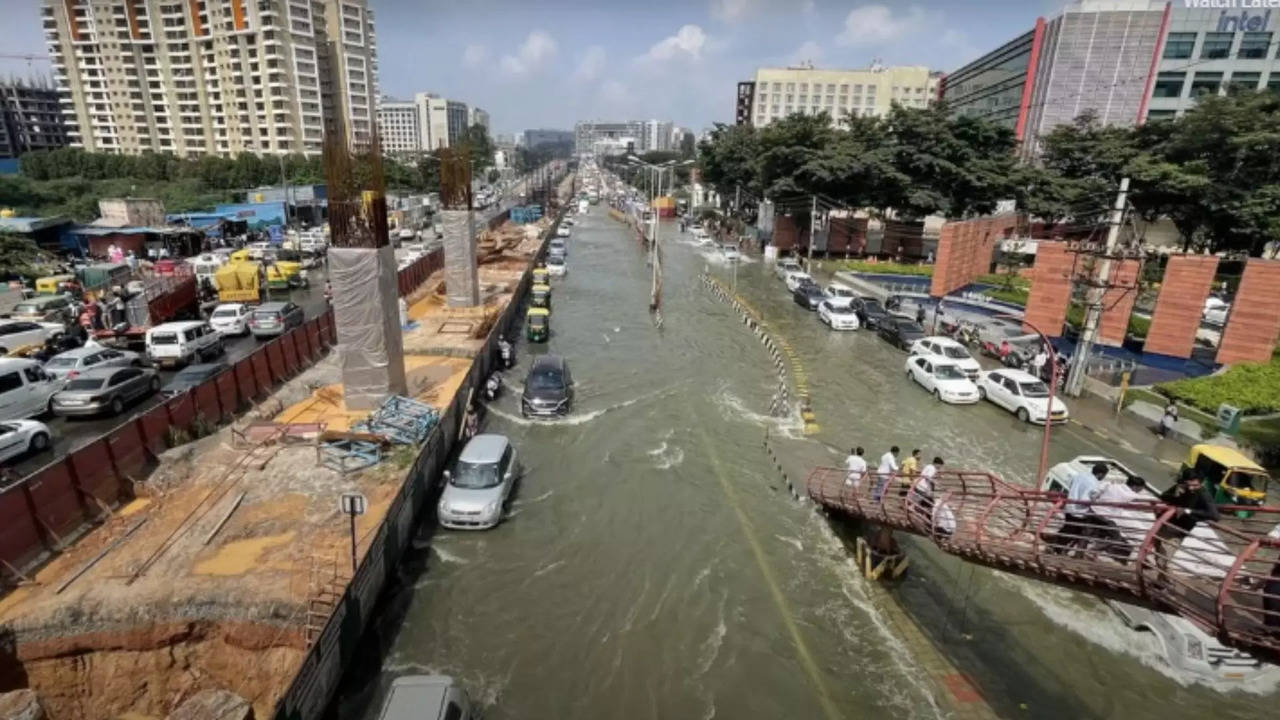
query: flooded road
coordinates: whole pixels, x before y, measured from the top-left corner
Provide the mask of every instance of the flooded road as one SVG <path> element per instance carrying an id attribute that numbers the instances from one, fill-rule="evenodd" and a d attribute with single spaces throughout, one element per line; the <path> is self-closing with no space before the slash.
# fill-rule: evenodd
<path id="1" fill-rule="evenodd" d="M 806 438 L 799 417 L 771 418 L 767 413 L 778 379 L 764 349 L 729 306 L 714 299 L 697 279 L 705 266 L 729 284 L 727 268 L 667 228 L 664 327 L 655 330 L 647 312 L 649 272 L 635 239 L 596 206 L 572 231 L 567 278 L 555 278 L 551 341 L 545 346 L 519 345 L 520 365 L 507 376 L 510 391 L 490 409 L 486 431 L 509 435 L 526 469 L 504 524 L 483 534 L 423 529 L 367 634 L 331 716 L 375 718 L 389 680 L 406 673 L 440 673 L 455 676 L 482 705 L 484 718 L 945 718 L 953 704 L 885 614 L 884 603 L 900 603 L 1002 717 L 1166 717 L 1172 707 L 1189 716 L 1251 718 L 1276 697 L 1234 691 L 1221 693 L 1159 669 L 1149 639 L 1131 632 L 1099 601 L 968 565 L 907 539 L 914 566 L 906 581 L 890 589 L 868 584 L 854 570 L 839 527 L 789 495 L 762 442 L 768 430 L 783 467 L 797 483 L 814 464 L 838 464 L 848 446 L 860 444 L 875 458 L 893 444 L 945 457 L 949 466 L 992 470 L 1012 481 L 1030 483 L 1037 458 L 1039 433 L 989 404 L 958 408 L 940 405 L 902 377 L 905 357 L 869 333 L 832 333 L 798 306 L 760 262 L 744 262 L 738 273 L 738 290 L 792 346 L 807 372 L 820 432 Z M 577 404 L 569 418 L 549 423 L 520 419 L 517 392 L 531 356 L 549 351 L 566 356 L 577 384 Z M 1079 428 L 1066 428 L 1054 439 L 1053 463 L 1087 452 L 1117 454 Z M 1161 478 L 1168 472 L 1147 458 L 1116 455 L 1140 472 Z"/>

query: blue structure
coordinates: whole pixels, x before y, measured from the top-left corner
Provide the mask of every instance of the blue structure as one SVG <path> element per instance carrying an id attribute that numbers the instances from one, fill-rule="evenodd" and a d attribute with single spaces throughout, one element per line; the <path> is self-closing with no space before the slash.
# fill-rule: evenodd
<path id="1" fill-rule="evenodd" d="M 512 222 L 519 224 L 523 224 L 535 222 L 543 216 L 542 206 L 537 204 L 525 206 L 515 206 L 510 209 L 510 218 Z"/>

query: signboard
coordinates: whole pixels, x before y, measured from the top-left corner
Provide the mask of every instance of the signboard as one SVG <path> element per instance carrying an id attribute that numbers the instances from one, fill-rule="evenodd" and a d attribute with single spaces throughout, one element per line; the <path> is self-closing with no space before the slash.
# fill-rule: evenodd
<path id="1" fill-rule="evenodd" d="M 345 514 L 352 515 L 363 515 L 367 510 L 367 499 L 363 494 L 355 492 L 345 492 L 340 497 L 340 511 Z"/>
<path id="2" fill-rule="evenodd" d="M 272 226 L 282 226 L 286 224 L 285 206 L 283 202 L 264 202 L 260 203 L 229 204 L 217 205 L 215 209 L 216 214 L 232 216 L 247 223 L 248 230 L 259 231 Z"/>

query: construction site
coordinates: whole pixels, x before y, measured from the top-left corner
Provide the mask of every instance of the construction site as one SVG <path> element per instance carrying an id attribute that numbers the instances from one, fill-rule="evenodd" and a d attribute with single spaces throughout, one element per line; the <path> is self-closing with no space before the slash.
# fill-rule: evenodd
<path id="1" fill-rule="evenodd" d="M 450 303 L 446 280 L 449 244 L 424 258 L 435 270 L 402 300 L 408 314 L 400 320 L 406 393 L 390 396 L 372 410 L 350 409 L 344 399 L 342 314 L 338 313 L 338 344 L 228 423 L 191 432 L 191 440 L 160 453 L 118 507 L 103 508 L 102 521 L 35 568 L 23 568 L 22 580 L 0 597 L 0 716 L 75 720 L 95 718 L 228 718 L 311 717 L 324 707 L 387 574 L 392 571 L 403 543 L 435 489 L 441 467 L 455 444 L 471 394 L 491 365 L 493 344 L 510 321 L 547 235 L 554 232 L 554 212 L 534 223 L 517 224 L 507 220 L 473 240 L 479 302 L 467 308 Z M 364 498 L 362 515 L 343 513 L 342 497 L 357 493 Z M 559 190 L 567 198 L 573 180 L 570 175 Z"/>

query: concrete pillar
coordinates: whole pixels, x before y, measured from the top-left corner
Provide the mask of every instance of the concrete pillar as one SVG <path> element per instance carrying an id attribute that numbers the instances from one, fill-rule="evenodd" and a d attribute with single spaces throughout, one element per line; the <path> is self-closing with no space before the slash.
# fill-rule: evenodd
<path id="1" fill-rule="evenodd" d="M 447 302 L 450 307 L 473 307 L 480 303 L 477 260 L 477 247 L 474 226 L 474 212 L 470 210 L 443 210 L 442 215 L 442 224 Z"/>
<path id="2" fill-rule="evenodd" d="M 1168 260 L 1152 321 L 1144 347 L 1144 351 L 1184 358 L 1189 358 L 1194 347 L 1195 336 L 1201 322 L 1204 302 L 1210 291 L 1219 260 L 1215 255 L 1174 255 Z"/>
<path id="3" fill-rule="evenodd" d="M 1109 282 L 1113 286 L 1105 290 L 1097 339 L 1099 344 L 1117 347 L 1123 344 L 1134 304 L 1138 293 L 1136 286 L 1140 262 L 1134 258 L 1113 262 Z"/>
<path id="4" fill-rule="evenodd" d="M 1032 282 L 1025 313 L 1026 320 L 1040 329 L 1047 337 L 1060 337 L 1068 309 L 1071 293 L 1071 275 L 1074 265 L 1074 259 L 1063 242 L 1040 241 L 1038 244 Z"/>
<path id="5" fill-rule="evenodd" d="M 1237 363 L 1242 362 L 1269 363 L 1280 332 L 1280 274 L 1280 261 L 1253 258 L 1248 261 L 1224 331 L 1217 356 L 1218 363 Z"/>
<path id="6" fill-rule="evenodd" d="M 345 405 L 348 410 L 368 410 L 376 408 L 390 395 L 407 395 L 407 389 L 398 306 L 398 271 L 393 249 L 390 245 L 378 248 L 333 247 L 329 249 L 330 280 L 334 289 L 333 305 L 337 336 L 341 358 Z"/>

